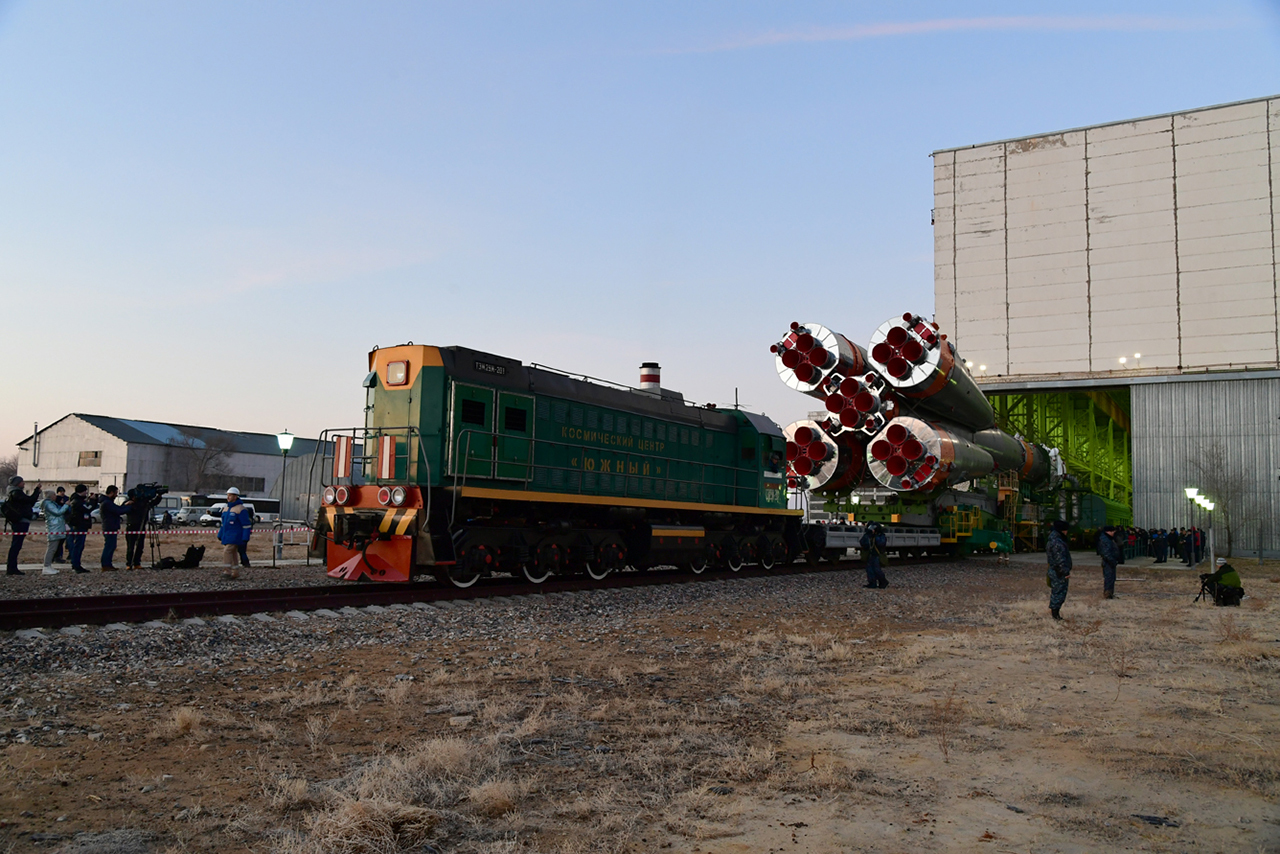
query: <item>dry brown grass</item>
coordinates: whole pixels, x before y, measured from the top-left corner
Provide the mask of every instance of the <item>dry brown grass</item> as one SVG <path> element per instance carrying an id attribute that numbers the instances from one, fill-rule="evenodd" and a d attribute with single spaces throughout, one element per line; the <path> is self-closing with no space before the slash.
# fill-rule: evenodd
<path id="1" fill-rule="evenodd" d="M 357 799 L 344 801 L 340 806 L 314 814 L 308 819 L 303 835 L 286 839 L 277 849 L 281 854 L 399 854 L 427 844 L 439 819 L 435 811 L 402 803 L 374 800 Z"/>
<path id="2" fill-rule="evenodd" d="M 203 736 L 206 717 L 202 711 L 193 707 L 184 706 L 175 709 L 170 716 L 158 723 L 151 734 L 155 738 L 174 738 L 182 736 L 189 736 L 195 739 Z"/>
<path id="3" fill-rule="evenodd" d="M 1225 613 L 1215 621 L 1214 627 L 1216 636 L 1219 644 L 1236 644 L 1255 640 L 1255 635 L 1252 629 L 1239 624 L 1236 615 L 1231 613 Z"/>

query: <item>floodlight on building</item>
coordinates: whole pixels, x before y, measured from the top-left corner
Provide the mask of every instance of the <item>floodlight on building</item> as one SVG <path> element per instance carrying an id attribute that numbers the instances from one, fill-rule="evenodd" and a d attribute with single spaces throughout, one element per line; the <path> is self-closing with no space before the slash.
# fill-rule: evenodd
<path id="1" fill-rule="evenodd" d="M 1128 362 L 1127 361 L 1126 357 L 1120 357 L 1118 361 L 1122 366 L 1126 364 Z"/>

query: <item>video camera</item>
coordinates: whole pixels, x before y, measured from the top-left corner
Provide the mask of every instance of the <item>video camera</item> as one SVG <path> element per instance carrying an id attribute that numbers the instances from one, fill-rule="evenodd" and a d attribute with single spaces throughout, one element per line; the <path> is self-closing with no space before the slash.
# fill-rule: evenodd
<path id="1" fill-rule="evenodd" d="M 148 509 L 155 507 L 160 501 L 161 497 L 169 491 L 167 486 L 163 486 L 156 483 L 143 483 L 127 490 L 127 497 L 137 504 L 143 505 Z"/>

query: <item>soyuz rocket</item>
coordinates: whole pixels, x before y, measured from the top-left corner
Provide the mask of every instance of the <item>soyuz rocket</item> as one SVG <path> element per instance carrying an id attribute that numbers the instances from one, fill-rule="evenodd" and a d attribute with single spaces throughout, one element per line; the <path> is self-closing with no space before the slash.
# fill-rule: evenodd
<path id="1" fill-rule="evenodd" d="M 819 325 L 795 323 L 772 348 L 779 377 L 790 387 L 825 402 L 826 418 L 797 421 L 785 428 L 788 483 L 791 487 L 829 495 L 843 494 L 868 481 L 901 493 L 931 493 L 943 487 L 997 472 L 1016 471 L 1021 480 L 1035 486 L 1051 477 L 1050 453 L 1043 447 L 1005 433 L 997 427 L 991 405 L 968 372 L 953 343 L 934 324 L 911 312 L 885 322 L 876 330 L 866 351 L 839 333 Z"/>

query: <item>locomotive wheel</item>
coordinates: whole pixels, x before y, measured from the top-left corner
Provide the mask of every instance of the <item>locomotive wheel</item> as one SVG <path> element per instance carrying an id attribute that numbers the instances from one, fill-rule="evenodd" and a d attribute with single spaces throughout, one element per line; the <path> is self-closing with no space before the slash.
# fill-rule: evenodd
<path id="1" fill-rule="evenodd" d="M 817 566 L 821 560 L 822 554 L 821 550 L 814 548 L 810 548 L 805 553 L 805 557 L 806 561 L 809 566 Z"/>
<path id="2" fill-rule="evenodd" d="M 552 573 L 549 568 L 545 568 L 531 561 L 522 565 L 522 573 L 525 579 L 533 584 L 540 584 L 546 581 Z"/>
<path id="3" fill-rule="evenodd" d="M 459 551 L 457 563 L 447 568 L 447 578 L 452 585 L 459 588 L 467 588 L 475 584 L 488 568 L 496 565 L 496 559 L 489 547 L 483 544 L 478 544 L 474 546 L 464 548 Z"/>
<path id="4" fill-rule="evenodd" d="M 625 567 L 627 558 L 625 545 L 619 539 L 608 539 L 599 546 L 595 559 L 587 563 L 587 573 L 593 579 L 598 581 L 602 580 L 615 570 L 620 570 Z"/>
<path id="5" fill-rule="evenodd" d="M 707 569 L 707 558 L 704 556 L 698 556 L 685 563 L 685 567 L 688 571 L 694 574 L 701 574 Z"/>
<path id="6" fill-rule="evenodd" d="M 723 544 L 724 564 L 731 572 L 736 572 L 740 571 L 744 563 L 743 558 L 735 542 L 731 539 L 727 539 Z"/>
<path id="7" fill-rule="evenodd" d="M 776 556 L 774 553 L 773 543 L 770 542 L 767 537 L 762 537 L 757 542 L 756 549 L 759 556 L 759 564 L 762 568 L 767 570 L 773 568 L 776 562 Z"/>

